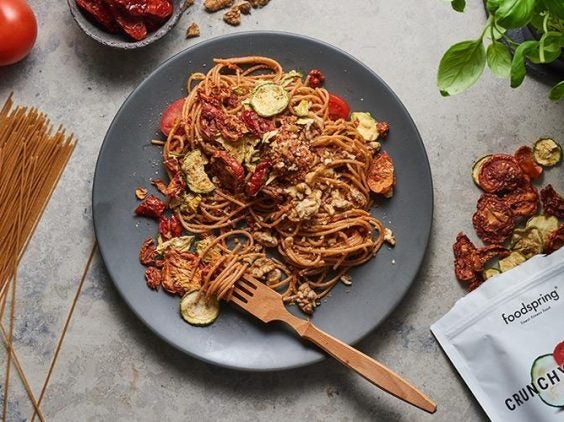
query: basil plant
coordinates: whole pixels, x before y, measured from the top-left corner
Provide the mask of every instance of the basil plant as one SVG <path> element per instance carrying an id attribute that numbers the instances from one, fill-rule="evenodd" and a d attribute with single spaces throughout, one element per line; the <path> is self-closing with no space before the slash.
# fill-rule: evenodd
<path id="1" fill-rule="evenodd" d="M 486 5 L 489 17 L 479 37 L 474 40 L 463 41 L 453 45 L 445 53 L 440 62 L 437 78 L 437 84 L 443 96 L 455 95 L 464 91 L 474 84 L 480 77 L 486 65 L 495 76 L 509 79 L 512 89 L 520 86 L 526 75 L 525 61 L 540 64 L 546 64 L 562 58 L 562 50 L 564 46 L 564 0 L 487 0 Z M 538 35 L 537 39 L 517 43 L 505 34 L 508 29 L 520 28 L 528 25 Z M 564 98 L 564 79 L 550 89 L 549 98 L 553 100 Z M 448 0 L 455 11 L 464 12 L 466 0 Z M 490 43 L 485 47 L 486 40 Z"/>

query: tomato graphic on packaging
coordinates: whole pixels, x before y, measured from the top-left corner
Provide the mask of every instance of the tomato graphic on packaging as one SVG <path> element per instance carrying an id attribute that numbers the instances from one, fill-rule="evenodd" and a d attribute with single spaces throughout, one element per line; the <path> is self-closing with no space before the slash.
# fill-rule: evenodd
<path id="1" fill-rule="evenodd" d="M 564 367 L 564 341 L 561 341 L 555 348 L 553 354 L 553 356 L 556 362 L 560 367 Z"/>

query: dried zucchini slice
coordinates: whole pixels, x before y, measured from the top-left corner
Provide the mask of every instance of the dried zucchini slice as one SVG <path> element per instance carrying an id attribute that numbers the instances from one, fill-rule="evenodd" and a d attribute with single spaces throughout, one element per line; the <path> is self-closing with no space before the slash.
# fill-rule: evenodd
<path id="1" fill-rule="evenodd" d="M 511 239 L 511 249 L 522 254 L 527 259 L 528 259 L 535 255 L 542 253 L 543 249 L 543 240 L 542 235 L 539 229 L 533 226 L 530 226 L 523 229 L 515 229 Z"/>
<path id="2" fill-rule="evenodd" d="M 503 259 L 499 260 L 499 267 L 502 272 L 506 272 L 522 263 L 526 261 L 526 258 L 519 252 L 513 251 L 510 255 Z"/>
<path id="3" fill-rule="evenodd" d="M 495 268 L 488 268 L 482 272 L 482 277 L 483 275 L 484 280 L 486 280 L 495 276 L 501 273 L 501 272 L 499 269 Z"/>
<path id="4" fill-rule="evenodd" d="M 182 171 L 185 173 L 187 184 L 191 191 L 197 193 L 208 193 L 214 190 L 215 186 L 211 181 L 205 170 L 205 166 L 208 162 L 207 158 L 203 155 L 199 149 L 196 149 L 186 154 L 181 166 Z"/>
<path id="5" fill-rule="evenodd" d="M 562 158 L 562 147 L 556 142 L 550 138 L 541 138 L 536 141 L 533 148 L 533 155 L 536 162 L 541 165 L 546 167 L 550 167 L 554 166 L 560 162 Z"/>
<path id="6" fill-rule="evenodd" d="M 289 103 L 289 95 L 282 85 L 274 83 L 263 83 L 265 84 L 258 85 L 253 92 L 250 98 L 250 104 L 257 114 L 263 117 L 270 117 L 280 113 L 286 109 Z"/>
<path id="7" fill-rule="evenodd" d="M 472 178 L 475 184 L 479 187 L 481 187 L 479 183 L 479 179 L 478 177 L 483 164 L 491 157 L 492 157 L 492 154 L 489 154 L 482 157 L 475 161 L 475 162 L 472 168 Z"/>
<path id="8" fill-rule="evenodd" d="M 180 312 L 183 319 L 190 324 L 196 326 L 204 326 L 209 325 L 215 321 L 219 314 L 219 304 L 216 298 L 207 298 L 202 294 L 201 296 L 199 290 L 193 290 L 182 297 L 180 304 Z"/>
<path id="9" fill-rule="evenodd" d="M 526 227 L 536 227 L 540 231 L 543 242 L 548 233 L 558 228 L 559 222 L 558 218 L 554 216 L 544 215 L 538 215 L 530 218 L 526 223 Z"/>

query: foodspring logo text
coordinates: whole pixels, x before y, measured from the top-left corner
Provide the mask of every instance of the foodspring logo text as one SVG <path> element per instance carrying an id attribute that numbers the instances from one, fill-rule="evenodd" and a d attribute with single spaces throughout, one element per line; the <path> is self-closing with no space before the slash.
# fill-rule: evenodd
<path id="1" fill-rule="evenodd" d="M 507 314 L 502 312 L 501 316 L 506 325 L 512 323 L 520 318 L 530 312 L 535 313 L 539 307 L 552 301 L 558 301 L 560 298 L 557 288 L 556 288 L 548 293 L 541 293 L 537 299 L 527 303 L 521 302 L 521 308 Z"/>

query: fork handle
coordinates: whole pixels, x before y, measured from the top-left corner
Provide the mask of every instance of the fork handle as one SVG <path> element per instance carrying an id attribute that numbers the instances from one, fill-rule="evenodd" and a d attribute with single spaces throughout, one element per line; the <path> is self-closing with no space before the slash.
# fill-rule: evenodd
<path id="1" fill-rule="evenodd" d="M 398 398 L 430 413 L 436 412 L 436 404 L 432 401 L 420 391 L 397 374 L 375 360 L 352 347 L 335 338 L 316 327 L 310 322 L 297 324 L 287 320 L 286 322 L 290 325 L 304 338 L 312 342 L 346 366 L 352 369 L 376 386 Z"/>

